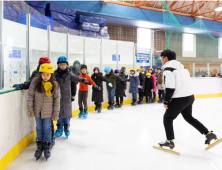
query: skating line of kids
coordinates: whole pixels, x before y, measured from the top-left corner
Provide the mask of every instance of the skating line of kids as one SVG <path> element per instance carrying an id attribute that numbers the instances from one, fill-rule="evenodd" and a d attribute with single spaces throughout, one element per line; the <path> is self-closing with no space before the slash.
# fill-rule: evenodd
<path id="1" fill-rule="evenodd" d="M 58 57 L 57 64 L 58 68 L 54 71 L 54 69 L 47 57 L 41 57 L 37 68 L 28 81 L 22 84 L 14 84 L 15 89 L 29 89 L 27 105 L 27 115 L 30 117 L 35 117 L 36 123 L 37 139 L 36 137 L 37 149 L 35 153 L 36 161 L 40 158 L 43 152 L 46 160 L 51 156 L 51 149 L 55 144 L 55 138 L 62 136 L 64 131 L 67 138 L 70 134 L 70 119 L 72 116 L 72 105 L 76 92 L 76 84 L 79 83 L 78 103 L 80 112 L 78 117 L 86 119 L 88 114 L 88 107 L 87 103 L 88 97 L 88 86 L 92 84 L 92 100 L 95 104 L 95 111 L 101 114 L 103 98 L 103 82 L 106 82 L 108 98 L 108 110 L 113 110 L 114 108 L 121 108 L 123 104 L 123 99 L 126 95 L 125 92 L 128 81 L 129 83 L 129 93 L 132 93 L 132 106 L 139 104 L 143 104 L 145 98 L 145 103 L 155 103 L 156 99 L 156 89 L 158 89 L 159 99 L 158 103 L 163 103 L 166 110 L 164 117 L 164 124 L 167 140 L 159 143 L 159 147 L 154 148 L 162 149 L 163 146 L 173 149 L 175 145 L 173 141 L 174 137 L 172 121 L 181 113 L 187 122 L 193 126 L 203 134 L 205 134 L 207 139 L 205 144 L 210 144 L 211 140 L 217 139 L 216 135 L 210 131 L 196 119 L 192 117 L 192 106 L 194 99 L 189 82 L 190 80 L 189 73 L 180 62 L 176 61 L 176 55 L 173 51 L 167 50 L 161 53 L 161 59 L 163 66 L 163 70 L 159 67 L 155 76 L 153 68 L 149 68 L 147 73 L 144 67 L 136 69 L 132 68 L 129 75 L 125 74 L 126 68 L 122 66 L 121 70 L 113 70 L 109 67 L 104 67 L 105 76 L 101 73 L 99 68 L 95 67 L 91 78 L 87 73 L 87 66 L 74 61 L 80 65 L 78 66 L 69 67 L 68 60 L 65 56 Z M 57 121 L 57 129 L 55 133 L 52 121 Z M 139 93 L 139 100 L 137 100 L 137 93 Z M 116 95 L 116 104 L 115 102 Z"/>

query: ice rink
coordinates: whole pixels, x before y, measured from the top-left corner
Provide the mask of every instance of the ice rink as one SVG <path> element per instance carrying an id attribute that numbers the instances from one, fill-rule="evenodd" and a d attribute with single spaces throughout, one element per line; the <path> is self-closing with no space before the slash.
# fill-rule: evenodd
<path id="1" fill-rule="evenodd" d="M 158 142 L 165 140 L 165 134 L 163 126 L 163 119 L 164 109 L 162 104 L 145 104 L 134 107 L 126 105 L 121 108 L 110 111 L 104 108 L 101 114 L 91 112 L 86 120 L 75 118 L 71 119 L 71 126 L 70 128 L 71 134 L 68 140 L 64 135 L 56 140 L 56 144 L 51 152 L 51 156 L 46 163 L 43 156 L 39 161 L 35 161 L 34 154 L 36 147 L 35 143 L 28 146 L 14 161 L 7 169 L 10 170 L 74 170 L 222 170 L 222 143 L 205 152 L 205 136 L 201 134 L 186 122 L 181 115 L 175 120 L 174 125 L 176 139 L 175 144 L 176 146 L 174 150 L 180 152 L 181 156 L 176 155 L 153 149 L 152 146 L 157 145 Z M 200 120 L 209 130 L 213 130 L 217 134 L 218 138 L 222 138 L 222 98 L 214 98 L 210 99 L 196 99 L 193 109 L 194 117 Z"/>

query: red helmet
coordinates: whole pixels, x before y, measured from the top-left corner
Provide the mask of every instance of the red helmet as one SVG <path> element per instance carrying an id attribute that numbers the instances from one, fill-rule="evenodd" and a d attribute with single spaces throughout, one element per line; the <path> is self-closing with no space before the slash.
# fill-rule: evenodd
<path id="1" fill-rule="evenodd" d="M 41 57 L 39 60 L 39 64 L 46 64 L 46 63 L 50 64 L 51 62 L 49 58 L 47 57 Z"/>

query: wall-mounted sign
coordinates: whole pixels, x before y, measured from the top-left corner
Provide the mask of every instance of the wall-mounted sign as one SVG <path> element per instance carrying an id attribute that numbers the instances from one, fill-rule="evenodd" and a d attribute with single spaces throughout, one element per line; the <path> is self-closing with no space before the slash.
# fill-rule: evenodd
<path id="1" fill-rule="evenodd" d="M 150 55 L 149 53 L 137 53 L 136 60 L 137 63 L 149 63 Z"/>
<path id="2" fill-rule="evenodd" d="M 21 50 L 12 50 L 11 52 L 10 50 L 9 57 L 10 58 L 21 58 Z"/>
<path id="3" fill-rule="evenodd" d="M 117 59 L 116 54 L 113 54 L 112 57 L 112 61 L 117 61 Z M 120 61 L 120 55 L 118 55 L 118 61 Z"/>

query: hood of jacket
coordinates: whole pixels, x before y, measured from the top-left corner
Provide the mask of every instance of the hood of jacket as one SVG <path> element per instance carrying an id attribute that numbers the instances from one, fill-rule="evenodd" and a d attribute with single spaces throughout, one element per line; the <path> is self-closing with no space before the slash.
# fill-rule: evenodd
<path id="1" fill-rule="evenodd" d="M 182 63 L 176 60 L 171 60 L 167 62 L 162 66 L 163 69 L 168 68 L 173 68 L 177 70 L 179 70 L 184 69 L 184 65 L 180 64 Z"/>

